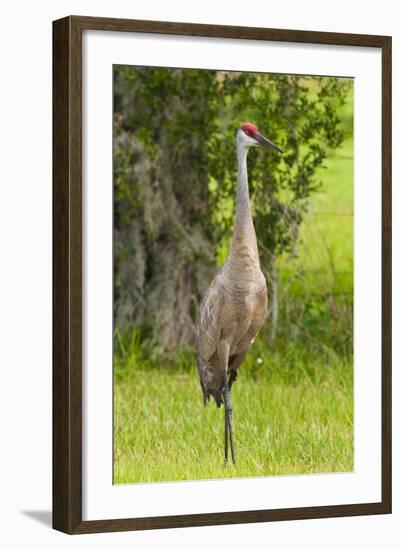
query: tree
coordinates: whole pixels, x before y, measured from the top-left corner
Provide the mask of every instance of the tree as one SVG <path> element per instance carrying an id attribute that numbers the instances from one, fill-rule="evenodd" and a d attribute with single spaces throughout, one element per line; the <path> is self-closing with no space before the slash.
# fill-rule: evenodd
<path id="1" fill-rule="evenodd" d="M 117 66 L 114 73 L 114 305 L 115 325 L 121 330 L 135 322 L 155 343 L 156 351 L 165 352 L 192 341 L 197 307 L 204 290 L 227 250 L 232 232 L 235 207 L 236 163 L 234 140 L 237 127 L 247 119 L 256 122 L 267 135 L 285 149 L 284 156 L 249 154 L 249 167 L 255 224 L 261 251 L 261 260 L 269 282 L 272 306 L 273 333 L 278 319 L 277 257 L 284 252 L 294 252 L 300 224 L 307 208 L 310 195 L 319 187 L 314 174 L 322 164 L 329 148 L 339 146 L 343 136 L 337 112 L 346 94 L 346 81 L 326 78 L 312 79 L 290 76 L 238 73 L 186 69 L 142 68 Z"/>

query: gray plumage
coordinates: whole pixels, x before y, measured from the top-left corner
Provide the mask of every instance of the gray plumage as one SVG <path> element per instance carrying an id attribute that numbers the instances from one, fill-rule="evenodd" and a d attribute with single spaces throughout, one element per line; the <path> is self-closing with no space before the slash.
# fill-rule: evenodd
<path id="1" fill-rule="evenodd" d="M 263 145 L 283 152 L 279 148 L 262 136 L 254 124 L 246 123 L 239 128 L 236 140 L 238 168 L 237 197 L 234 234 L 227 261 L 213 279 L 204 296 L 199 310 L 196 335 L 197 363 L 205 405 L 212 396 L 219 408 L 224 399 L 225 407 L 225 463 L 228 459 L 228 444 L 227 435 L 229 435 L 232 459 L 235 463 L 232 429 L 232 419 L 231 386 L 237 376 L 237 372 L 265 319 L 267 314 L 267 291 L 265 278 L 260 267 L 257 242 L 250 206 L 246 161 L 249 148 L 255 145 Z"/>

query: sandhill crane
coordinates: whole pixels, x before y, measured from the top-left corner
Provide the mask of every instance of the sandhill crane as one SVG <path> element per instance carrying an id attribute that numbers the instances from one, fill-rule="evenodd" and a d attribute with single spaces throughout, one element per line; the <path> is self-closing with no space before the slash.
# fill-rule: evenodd
<path id="1" fill-rule="evenodd" d="M 282 153 L 283 151 L 262 135 L 253 123 L 245 123 L 237 131 L 236 142 L 238 170 L 237 193 L 234 234 L 228 258 L 207 289 L 200 306 L 196 331 L 197 343 L 197 363 L 203 395 L 204 405 L 212 395 L 218 408 L 224 400 L 225 415 L 225 464 L 228 464 L 228 438 L 229 438 L 232 462 L 236 464 L 233 440 L 231 388 L 237 376 L 237 372 L 267 315 L 267 291 L 265 278 L 260 268 L 256 236 L 252 218 L 249 196 L 247 169 L 247 154 L 250 147 L 259 145 L 272 148 Z"/>

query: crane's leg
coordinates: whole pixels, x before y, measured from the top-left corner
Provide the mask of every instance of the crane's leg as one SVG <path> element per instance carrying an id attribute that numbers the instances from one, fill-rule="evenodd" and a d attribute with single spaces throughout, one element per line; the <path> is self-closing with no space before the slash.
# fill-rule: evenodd
<path id="1" fill-rule="evenodd" d="M 228 463 L 228 418 L 226 410 L 226 406 L 224 403 L 224 421 L 225 425 L 224 436 L 224 445 L 225 461 L 225 465 L 229 464 Z M 223 390 L 223 395 L 225 391 L 226 390 Z"/>
<path id="2" fill-rule="evenodd" d="M 224 406 L 225 436 L 224 442 L 225 446 L 225 463 L 228 464 L 228 453 L 227 432 L 230 439 L 230 443 L 231 459 L 235 465 L 234 439 L 233 430 L 232 416 L 233 412 L 233 405 L 231 399 L 231 392 L 227 378 L 227 372 L 224 378 Z"/>
<path id="3" fill-rule="evenodd" d="M 227 373 L 225 373 L 225 381 L 224 394 L 225 420 L 225 463 L 228 464 L 228 452 L 227 435 L 227 431 L 228 431 L 230 446 L 231 456 L 233 464 L 236 464 L 235 455 L 233 438 L 233 434 L 232 415 L 233 407 L 231 399 L 231 388 L 227 379 Z"/>
<path id="4" fill-rule="evenodd" d="M 225 450 L 225 463 L 227 466 L 228 460 L 228 440 L 230 443 L 231 456 L 234 464 L 235 462 L 235 458 L 233 442 L 232 413 L 233 408 L 232 406 L 230 394 L 231 386 L 228 380 L 229 344 L 224 340 L 219 343 L 217 350 L 220 364 L 223 374 L 222 392 L 224 401 L 225 429 L 225 440 L 224 444 Z"/>

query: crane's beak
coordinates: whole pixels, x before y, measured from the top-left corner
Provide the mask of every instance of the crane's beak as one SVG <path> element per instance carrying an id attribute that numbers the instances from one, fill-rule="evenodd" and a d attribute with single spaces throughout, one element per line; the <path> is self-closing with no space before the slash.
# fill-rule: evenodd
<path id="1" fill-rule="evenodd" d="M 284 151 L 265 137 L 260 133 L 258 132 L 255 138 L 259 145 L 270 148 L 272 148 L 277 151 L 281 153 L 284 153 Z"/>

